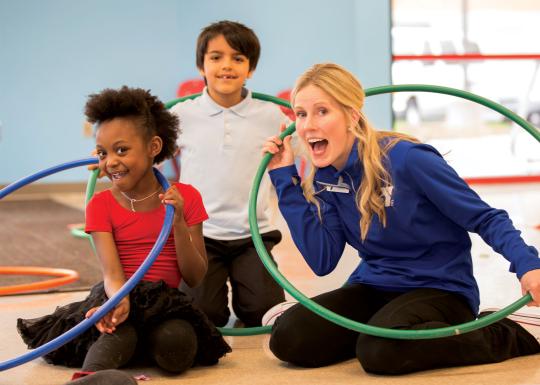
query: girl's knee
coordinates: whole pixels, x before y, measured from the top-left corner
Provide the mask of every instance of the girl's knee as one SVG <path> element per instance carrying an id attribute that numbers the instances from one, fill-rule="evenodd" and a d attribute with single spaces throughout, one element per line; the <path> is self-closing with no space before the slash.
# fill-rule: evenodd
<path id="1" fill-rule="evenodd" d="M 177 319 L 172 319 L 164 322 L 157 326 L 150 334 L 150 347 L 152 356 L 158 366 L 167 371 L 175 373 L 180 373 L 193 366 L 198 347 L 197 338 L 194 328 L 185 320 Z"/>
<path id="2" fill-rule="evenodd" d="M 121 367 L 128 363 L 135 353 L 138 339 L 136 330 L 130 323 L 124 323 L 119 325 L 115 332 L 111 334 L 102 334 L 90 348 L 87 353 L 82 368 L 85 371 L 99 371 L 109 369 L 116 369 Z"/>

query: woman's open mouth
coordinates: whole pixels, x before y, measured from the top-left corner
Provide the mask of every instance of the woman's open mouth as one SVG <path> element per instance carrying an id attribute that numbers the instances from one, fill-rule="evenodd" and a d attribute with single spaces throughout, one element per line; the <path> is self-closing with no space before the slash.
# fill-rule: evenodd
<path id="1" fill-rule="evenodd" d="M 328 141 L 326 139 L 318 138 L 311 138 L 307 140 L 307 141 L 311 148 L 313 154 L 316 155 L 320 155 L 324 153 L 328 145 Z"/>

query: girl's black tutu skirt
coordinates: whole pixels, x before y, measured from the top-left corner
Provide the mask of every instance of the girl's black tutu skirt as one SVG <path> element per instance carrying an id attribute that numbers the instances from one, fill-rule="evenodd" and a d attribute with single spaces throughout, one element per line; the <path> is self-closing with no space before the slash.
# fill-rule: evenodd
<path id="1" fill-rule="evenodd" d="M 162 281 L 156 282 L 140 281 L 130 293 L 130 306 L 129 321 L 138 328 L 138 335 L 147 335 L 146 330 L 168 319 L 184 319 L 192 325 L 197 335 L 198 347 L 195 364 L 202 365 L 213 365 L 231 349 L 217 329 L 201 310 L 195 308 L 185 294 L 178 290 L 168 286 Z M 20 335 L 29 348 L 36 348 L 50 341 L 66 332 L 85 319 L 85 314 L 90 308 L 102 305 L 108 299 L 105 293 L 103 282 L 94 286 L 86 299 L 57 308 L 52 314 L 33 319 L 17 319 L 17 328 Z M 91 328 L 55 350 L 43 356 L 48 363 L 73 367 L 81 367 L 89 347 L 98 339 L 100 333 L 95 326 Z"/>

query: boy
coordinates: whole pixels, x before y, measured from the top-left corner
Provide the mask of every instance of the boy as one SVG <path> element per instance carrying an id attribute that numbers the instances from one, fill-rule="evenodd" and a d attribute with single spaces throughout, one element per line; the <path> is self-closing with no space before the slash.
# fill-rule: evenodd
<path id="1" fill-rule="evenodd" d="M 248 205 L 251 183 L 261 160 L 260 144 L 278 131 L 281 124 L 290 122 L 277 105 L 253 99 L 250 91 L 244 88 L 245 80 L 251 77 L 256 68 L 260 53 L 260 45 L 257 37 L 251 29 L 237 22 L 221 21 L 212 24 L 202 30 L 198 38 L 196 52 L 196 63 L 200 73 L 204 77 L 206 86 L 200 97 L 177 104 L 170 111 L 180 116 L 182 132 L 178 142 L 182 147 L 181 161 L 182 165 L 181 182 L 196 186 L 201 193 L 209 218 L 202 227 L 208 256 L 208 272 L 202 284 L 194 289 L 181 284 L 181 290 L 192 296 L 195 302 L 217 326 L 224 326 L 229 319 L 227 278 L 232 286 L 232 307 L 237 316 L 247 327 L 260 326 L 262 317 L 268 309 L 284 300 L 284 291 L 268 273 L 258 257 L 250 236 L 248 217 Z M 261 234 L 268 251 L 281 240 L 281 233 L 271 226 L 267 212 L 269 185 L 266 179 L 260 191 L 257 216 Z"/>

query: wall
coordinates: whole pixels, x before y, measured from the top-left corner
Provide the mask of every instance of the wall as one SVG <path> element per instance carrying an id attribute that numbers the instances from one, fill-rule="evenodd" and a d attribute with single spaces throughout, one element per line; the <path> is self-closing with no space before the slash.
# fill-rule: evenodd
<path id="1" fill-rule="evenodd" d="M 201 29 L 209 23 L 224 19 L 239 21 L 253 28 L 261 40 L 262 54 L 256 73 L 247 85 L 253 90 L 273 94 L 291 87 L 296 77 L 311 64 L 323 61 L 332 61 L 344 65 L 356 74 L 366 87 L 390 83 L 390 1 L 342 0 L 336 3 L 323 0 L 275 0 L 271 2 L 255 0 L 231 0 L 225 3 L 215 0 L 190 1 L 98 0 L 87 2 L 68 0 L 24 0 L 18 1 L 0 0 L 0 184 L 5 184 L 52 165 L 88 156 L 94 145 L 93 138 L 83 136 L 83 109 L 87 96 L 107 87 L 115 88 L 124 84 L 150 89 L 164 101 L 173 100 L 178 85 L 181 81 L 198 76 L 194 56 L 196 38 Z M 367 113 L 378 127 L 391 127 L 390 97 L 378 96 L 368 101 Z M 38 183 L 87 181 L 87 172 L 83 168 L 50 176 Z"/>

